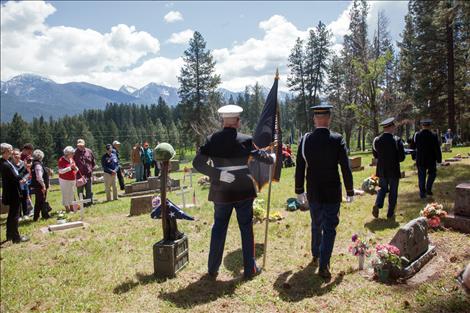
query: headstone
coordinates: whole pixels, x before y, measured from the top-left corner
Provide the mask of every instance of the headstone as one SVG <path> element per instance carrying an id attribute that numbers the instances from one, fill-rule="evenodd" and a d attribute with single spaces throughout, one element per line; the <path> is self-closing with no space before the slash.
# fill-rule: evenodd
<path id="1" fill-rule="evenodd" d="M 169 171 L 172 172 L 180 171 L 179 170 L 180 166 L 178 165 L 180 165 L 178 160 L 171 160 L 170 163 L 170 167 Z"/>
<path id="2" fill-rule="evenodd" d="M 364 170 L 364 166 L 359 166 L 361 167 L 351 168 L 352 173 L 353 172 L 355 172 Z"/>
<path id="3" fill-rule="evenodd" d="M 152 190 L 159 190 L 161 185 L 159 177 L 148 177 L 148 181 L 149 189 Z"/>
<path id="4" fill-rule="evenodd" d="M 447 159 L 443 160 L 446 162 L 457 162 L 462 160 L 459 158 L 449 158 Z"/>
<path id="5" fill-rule="evenodd" d="M 166 241 L 162 240 L 154 244 L 153 248 L 154 268 L 154 274 L 158 277 L 166 278 L 167 277 L 175 277 L 176 273 L 189 263 L 189 258 L 188 239 L 185 234 L 182 238 L 177 240 L 171 241 Z"/>
<path id="6" fill-rule="evenodd" d="M 445 227 L 453 228 L 454 229 L 466 233 L 470 233 L 470 183 L 461 183 L 456 187 L 455 200 L 454 206 L 453 213 L 449 213 L 447 217 L 443 218 L 442 221 Z"/>
<path id="7" fill-rule="evenodd" d="M 48 230 L 51 232 L 57 231 L 64 230 L 81 227 L 84 227 L 85 225 L 83 221 L 77 221 L 75 222 L 71 222 L 60 224 L 52 225 L 48 226 Z"/>
<path id="8" fill-rule="evenodd" d="M 377 166 L 378 159 L 376 158 L 372 158 L 370 166 Z"/>
<path id="9" fill-rule="evenodd" d="M 421 217 L 409 222 L 400 228 L 389 244 L 396 246 L 400 251 L 400 256 L 405 258 L 410 262 L 402 270 L 392 269 L 391 277 L 398 278 L 408 278 L 412 276 L 417 272 L 436 254 L 435 247 L 429 244 L 427 218 Z"/>
<path id="10" fill-rule="evenodd" d="M 152 210 L 152 201 L 153 195 L 145 195 L 141 196 L 133 197 L 132 196 L 131 201 L 130 216 L 134 216 L 144 214 L 150 213 Z"/>
<path id="11" fill-rule="evenodd" d="M 362 159 L 361 157 L 351 157 L 349 158 L 350 166 L 352 169 L 359 168 L 361 167 Z"/>
<path id="12" fill-rule="evenodd" d="M 125 192 L 126 194 L 143 191 L 149 190 L 149 182 L 147 181 L 142 181 L 140 182 L 135 182 L 129 185 L 126 185 L 125 188 Z"/>

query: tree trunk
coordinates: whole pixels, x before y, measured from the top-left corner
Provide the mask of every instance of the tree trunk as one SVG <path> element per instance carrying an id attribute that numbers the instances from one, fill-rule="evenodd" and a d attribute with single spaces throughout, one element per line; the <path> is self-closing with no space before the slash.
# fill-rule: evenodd
<path id="1" fill-rule="evenodd" d="M 454 74 L 454 42 L 452 24 L 451 18 L 449 15 L 446 20 L 447 45 L 447 59 L 448 75 L 447 79 L 448 79 L 447 83 L 448 91 L 448 126 L 452 131 L 456 132 L 455 121 L 455 113 L 454 90 L 455 81 Z"/>
<path id="2" fill-rule="evenodd" d="M 361 150 L 361 134 L 362 128 L 363 127 L 359 126 L 357 128 L 357 139 L 356 148 L 357 150 Z"/>
<path id="3" fill-rule="evenodd" d="M 352 127 L 347 126 L 346 128 L 345 126 L 345 134 L 346 144 L 348 149 L 348 153 L 350 153 L 350 147 L 352 131 Z"/>
<path id="4" fill-rule="evenodd" d="M 365 151 L 365 136 L 366 134 L 365 129 L 366 128 L 362 127 L 362 151 Z"/>

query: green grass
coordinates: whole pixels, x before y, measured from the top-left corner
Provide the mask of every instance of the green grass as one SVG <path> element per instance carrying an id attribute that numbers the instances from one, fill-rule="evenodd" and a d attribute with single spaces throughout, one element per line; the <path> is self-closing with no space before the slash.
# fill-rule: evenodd
<path id="1" fill-rule="evenodd" d="M 90 227 L 51 234 L 42 234 L 39 229 L 48 225 L 51 221 L 21 222 L 20 233 L 31 236 L 31 241 L 21 245 L 4 244 L 1 249 L 1 312 L 44 311 L 87 312 L 171 312 L 180 311 L 205 312 L 463 312 L 470 307 L 470 301 L 457 286 L 454 277 L 463 266 L 470 262 L 470 236 L 450 231 L 433 232 L 430 236 L 437 249 L 438 255 L 413 279 L 406 284 L 385 285 L 372 280 L 369 271 L 356 272 L 357 260 L 346 252 L 353 232 L 369 232 L 376 240 L 386 242 L 393 236 L 399 226 L 418 216 L 426 202 L 419 199 L 417 188 L 417 179 L 410 156 L 401 166 L 408 174 L 400 183 L 396 224 L 380 219 L 375 221 L 370 214 L 375 197 L 370 195 L 359 197 L 351 204 L 342 203 L 338 233 L 332 259 L 333 280 L 328 284 L 323 284 L 310 266 L 310 218 L 308 212 L 288 212 L 284 210 L 286 198 L 294 196 L 293 168 L 283 170 L 281 182 L 273 185 L 272 208 L 281 212 L 285 219 L 270 224 L 267 269 L 262 275 L 251 281 L 241 281 L 242 262 L 239 232 L 235 216 L 232 217 L 226 243 L 224 259 L 218 281 L 212 282 L 202 279 L 206 271 L 213 211 L 211 203 L 207 201 L 207 190 L 195 189 L 200 208 L 186 210 L 198 219 L 194 222 L 182 221 L 178 226 L 189 235 L 190 251 L 190 263 L 175 279 L 160 281 L 153 277 L 152 245 L 162 237 L 160 221 L 151 220 L 149 216 L 128 217 L 130 198 L 105 203 L 102 184 L 94 186 L 95 195 L 101 202 L 86 210 L 85 219 Z M 470 180 L 470 161 L 466 160 L 438 170 L 434 198 L 448 207 L 452 207 L 455 184 Z M 368 166 L 371 156 L 364 153 L 362 161 L 366 170 L 354 173 L 355 188 L 359 188 L 363 179 L 372 174 L 376 170 Z M 262 262 L 264 224 L 254 225 L 258 265 Z M 49 200 L 55 211 L 60 210 L 60 192 L 56 185 L 49 194 Z M 451 155 L 470 152 L 469 148 L 455 148 Z M 2 216 L 0 240 L 5 240 L 4 224 L 6 216 Z M 170 193 L 169 198 L 179 203 L 179 196 Z M 267 191 L 263 190 L 259 197 L 266 199 Z M 174 173 L 171 177 L 181 177 L 182 173 Z"/>

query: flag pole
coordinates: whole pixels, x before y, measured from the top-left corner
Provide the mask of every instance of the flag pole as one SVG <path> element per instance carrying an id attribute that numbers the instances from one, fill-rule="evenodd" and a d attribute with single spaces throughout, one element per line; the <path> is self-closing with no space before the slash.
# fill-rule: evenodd
<path id="1" fill-rule="evenodd" d="M 265 269 L 266 263 L 267 250 L 268 234 L 269 221 L 270 211 L 271 197 L 272 177 L 272 171 L 273 165 L 269 165 L 269 184 L 268 191 L 267 210 L 265 228 L 264 248 L 263 261 L 263 269 Z"/>
<path id="2" fill-rule="evenodd" d="M 266 265 L 268 237 L 269 219 L 270 215 L 271 197 L 273 169 L 273 165 L 272 163 L 269 167 L 269 185 L 268 190 L 267 211 L 266 215 L 265 232 L 264 244 L 263 263 L 263 269 L 265 269 Z M 279 71 L 277 67 L 276 72 L 275 80 L 279 80 Z M 273 146 L 276 147 L 276 145 Z M 277 152 L 276 155 L 277 157 Z"/>

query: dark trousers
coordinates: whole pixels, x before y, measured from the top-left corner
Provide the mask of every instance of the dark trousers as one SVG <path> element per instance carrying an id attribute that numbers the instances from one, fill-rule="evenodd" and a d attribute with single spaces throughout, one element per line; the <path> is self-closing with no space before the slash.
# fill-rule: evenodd
<path id="1" fill-rule="evenodd" d="M 30 214 L 28 206 L 28 201 L 29 191 L 26 189 L 25 189 L 21 190 L 22 197 L 21 200 L 21 207 L 23 216 L 27 216 Z M 27 186 L 26 188 L 28 188 Z"/>
<path id="2" fill-rule="evenodd" d="M 319 263 L 320 269 L 325 269 L 329 264 L 334 245 L 336 234 L 336 228 L 339 223 L 339 215 L 340 203 L 321 203 L 309 202 L 310 209 L 311 221 L 311 237 L 312 235 L 311 245 L 312 255 L 320 259 Z"/>
<path id="3" fill-rule="evenodd" d="M 6 229 L 6 234 L 7 240 L 15 240 L 20 238 L 20 235 L 18 229 L 19 222 L 18 224 L 20 209 L 20 199 L 16 200 L 18 201 L 13 201 L 9 205 L 9 209 L 7 218 Z"/>
<path id="4" fill-rule="evenodd" d="M 152 176 L 151 175 L 151 169 L 150 171 L 151 164 L 146 164 L 144 163 L 143 180 L 146 181 L 148 177 Z"/>
<path id="5" fill-rule="evenodd" d="M 44 194 L 41 189 L 36 189 L 34 192 L 35 196 L 34 213 L 33 221 L 37 221 L 39 219 L 39 215 L 41 212 L 41 218 L 46 219 L 50 217 L 46 206 L 47 190 Z"/>
<path id="6" fill-rule="evenodd" d="M 122 172 L 122 170 L 119 166 L 119 169 L 117 171 L 117 176 L 120 188 L 120 190 L 124 190 L 125 188 L 124 178 Z"/>
<path id="7" fill-rule="evenodd" d="M 420 193 L 420 197 L 423 198 L 426 196 L 426 193 L 432 192 L 432 187 L 435 180 L 437 173 L 435 164 L 434 166 L 427 167 L 423 167 L 419 166 L 418 169 L 418 176 Z M 427 175 L 427 180 L 426 178 Z"/>
<path id="8" fill-rule="evenodd" d="M 87 182 L 84 186 L 78 187 L 77 186 L 77 191 L 78 195 L 83 194 L 84 199 L 91 199 L 92 202 L 93 200 L 92 183 L 92 179 L 91 177 L 87 177 Z M 91 205 L 92 203 L 93 202 L 89 203 L 85 203 L 84 206 L 87 207 Z M 85 194 L 84 192 L 85 190 Z"/>
<path id="9" fill-rule="evenodd" d="M 379 182 L 380 190 L 378 191 L 376 200 L 375 204 L 379 209 L 383 208 L 384 204 L 385 197 L 387 192 L 389 193 L 388 200 L 388 208 L 387 217 L 392 217 L 394 214 L 397 201 L 398 194 L 399 178 L 390 178 L 380 177 Z"/>
<path id="10" fill-rule="evenodd" d="M 241 236 L 243 256 L 244 272 L 245 276 L 254 274 L 257 270 L 255 262 L 255 250 L 252 220 L 253 216 L 253 199 L 229 203 L 214 203 L 214 223 L 212 227 L 208 267 L 209 273 L 217 273 L 222 261 L 223 253 L 228 226 L 233 208 L 235 208 Z"/>

